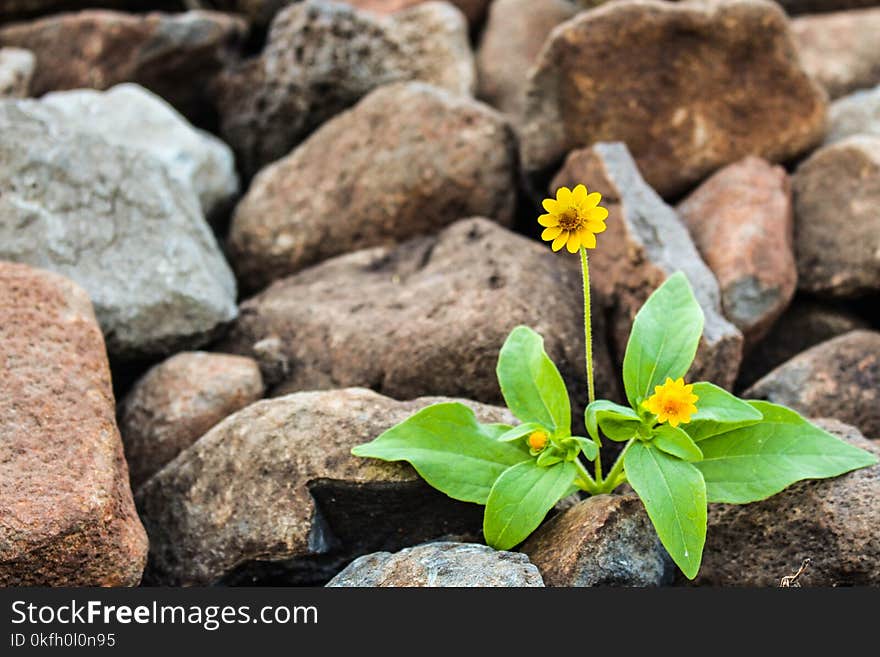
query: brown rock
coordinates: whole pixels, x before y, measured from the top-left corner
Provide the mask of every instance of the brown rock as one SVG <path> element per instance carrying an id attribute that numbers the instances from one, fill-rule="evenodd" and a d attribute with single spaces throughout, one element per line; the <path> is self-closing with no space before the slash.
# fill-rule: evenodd
<path id="1" fill-rule="evenodd" d="M 152 9 L 179 9 L 182 3 L 171 0 L 4 0 L 0 5 L 0 23 L 11 20 L 67 11 L 73 11 L 97 7 L 122 10 L 141 11 Z"/>
<path id="2" fill-rule="evenodd" d="M 327 557 L 334 554 L 357 555 L 379 550 L 395 550 L 446 535 L 479 532 L 482 514 L 481 506 L 457 502 L 428 486 L 409 465 L 355 457 L 349 453 L 354 446 L 370 440 L 423 407 L 446 399 L 432 397 L 402 403 L 359 388 L 301 393 L 255 403 L 220 423 L 142 486 L 137 495 L 138 505 L 150 538 L 149 582 L 167 585 L 202 585 L 215 582 L 242 566 L 258 561 L 266 568 L 292 558 Z M 481 422 L 510 422 L 510 415 L 502 409 L 471 404 Z M 253 580 L 259 581 L 259 571 L 251 570 Z"/>
<path id="3" fill-rule="evenodd" d="M 639 498 L 635 494 L 595 496 L 580 502 L 570 509 L 556 516 L 537 530 L 520 548 L 539 569 L 547 586 L 659 586 L 671 582 L 674 573 L 672 561 L 660 542 Z"/>
<path id="4" fill-rule="evenodd" d="M 790 407 L 805 415 L 814 416 L 833 417 L 856 427 L 868 438 L 880 439 L 880 331 L 857 330 L 834 338 L 813 347 L 774 369 L 745 392 L 745 398 L 763 399 Z"/>
<path id="5" fill-rule="evenodd" d="M 32 50 L 38 59 L 31 91 L 37 97 L 50 91 L 82 88 L 107 89 L 121 82 L 136 82 L 161 96 L 193 121 L 209 113 L 213 101 L 205 85 L 228 61 L 246 32 L 246 25 L 242 19 L 220 13 L 195 11 L 178 14 L 153 13 L 140 15 L 95 10 L 51 16 L 37 20 L 0 27 L 0 46 L 13 46 Z"/>
<path id="6" fill-rule="evenodd" d="M 139 583 L 146 558 L 147 540 L 133 506 L 126 465 L 114 416 L 114 403 L 104 342 L 86 291 L 61 276 L 19 264 L 0 263 L 0 396 L 0 586 L 131 586 Z"/>
<path id="7" fill-rule="evenodd" d="M 34 71 L 35 63 L 34 55 L 30 51 L 17 48 L 0 48 L 0 98 L 9 97 L 26 98 L 29 94 L 30 86 Z"/>
<path id="8" fill-rule="evenodd" d="M 400 241 L 421 234 L 434 232 L 459 219 L 477 214 L 509 224 L 515 202 L 515 157 L 512 133 L 499 114 L 479 103 L 417 82 L 385 86 L 370 94 L 354 108 L 329 121 L 287 157 L 261 171 L 235 212 L 229 240 L 230 254 L 243 288 L 257 290 L 274 280 L 332 256 L 363 248 Z"/>
<path id="9" fill-rule="evenodd" d="M 223 419 L 262 397 L 264 384 L 257 363 L 251 359 L 239 356 L 201 352 L 182 352 L 151 368 L 133 387 L 121 406 L 120 425 L 132 486 L 135 490 L 148 478 Z"/>
<path id="10" fill-rule="evenodd" d="M 488 403 L 502 402 L 495 372 L 499 350 L 513 327 L 525 323 L 544 336 L 546 349 L 566 381 L 576 409 L 586 405 L 586 390 L 580 272 L 577 258 L 552 253 L 548 248 L 481 218 L 456 222 L 437 236 L 417 239 L 396 247 L 370 249 L 339 257 L 280 281 L 241 305 L 241 316 L 219 348 L 256 357 L 269 385 L 276 385 L 274 394 L 354 385 L 370 387 L 398 400 L 433 394 L 465 397 Z M 598 396 L 616 399 L 618 377 L 613 371 L 603 339 L 602 317 L 596 312 L 594 351 Z"/>
<path id="11" fill-rule="evenodd" d="M 856 89 L 874 86 L 880 83 L 880 50 L 877 45 L 880 28 L 880 7 L 876 8 L 800 17 L 791 20 L 791 27 L 798 53 L 805 70 L 828 91 L 831 98 L 838 98 Z"/>
<path id="12" fill-rule="evenodd" d="M 827 99 L 800 68 L 788 31 L 786 15 L 773 3 L 762 0 L 732 0 L 723 2 L 673 3 L 654 0 L 629 0 L 609 3 L 579 15 L 555 29 L 530 73 L 525 113 L 521 133 L 521 157 L 525 171 L 536 174 L 553 166 L 570 150 L 602 141 L 626 141 L 647 182 L 664 196 L 679 194 L 719 167 L 753 153 L 775 162 L 788 160 L 822 140 Z"/>
<path id="13" fill-rule="evenodd" d="M 704 331 L 694 364 L 688 376 L 689 380 L 708 380 L 730 389 L 736 378 L 742 355 L 742 333 L 722 316 L 718 282 L 701 258 L 686 229 L 676 214 L 643 180 L 635 163 L 624 145 L 600 143 L 588 149 L 573 151 L 551 184 L 551 189 L 585 183 L 591 191 L 599 191 L 609 212 L 607 231 L 599 236 L 599 247 L 590 253 L 592 284 L 608 301 L 611 320 L 612 347 L 622 361 L 632 324 L 636 314 L 651 293 L 669 276 L 679 270 L 686 274 L 705 315 Z"/>
<path id="14" fill-rule="evenodd" d="M 388 14 L 396 12 L 425 3 L 428 0 L 340 0 L 348 4 L 372 12 L 380 14 Z M 447 0 L 464 13 L 471 25 L 475 25 L 481 20 L 492 0 Z"/>
<path id="15" fill-rule="evenodd" d="M 880 523 L 880 464 L 830 479 L 799 482 L 767 500 L 745 505 L 709 504 L 707 539 L 700 572 L 694 583 L 703 585 L 777 587 L 784 576 L 793 575 L 807 557 L 812 561 L 798 581 L 802 586 L 819 587 L 860 585 L 865 586 L 880 586 L 880 534 L 876 531 Z M 858 447 L 880 455 L 880 447 L 866 439 L 854 428 L 835 420 L 818 420 L 817 425 Z"/>
<path id="16" fill-rule="evenodd" d="M 354 104 L 373 89 L 396 81 L 419 80 L 458 94 L 469 95 L 475 88 L 475 69 L 465 21 L 461 14 L 447 3 L 430 2 L 388 17 L 358 11 L 343 4 L 308 0 L 283 9 L 272 22 L 267 44 L 260 56 L 218 78 L 219 108 L 223 135 L 237 153 L 239 162 L 246 175 L 251 176 L 264 166 L 285 156 L 322 123 Z"/>
<path id="17" fill-rule="evenodd" d="M 790 182 L 785 170 L 760 158 L 750 156 L 717 172 L 689 196 L 677 208 L 703 258 L 718 279 L 724 315 L 743 332 L 746 351 L 762 338 L 788 305 L 795 292 L 797 276 L 793 250 L 793 215 Z"/>
<path id="18" fill-rule="evenodd" d="M 793 177 L 795 212 L 795 250 L 797 261 L 799 289 L 824 296 L 848 298 L 880 291 L 880 164 L 880 137 L 864 135 L 852 137 L 822 148 L 799 166 Z"/>

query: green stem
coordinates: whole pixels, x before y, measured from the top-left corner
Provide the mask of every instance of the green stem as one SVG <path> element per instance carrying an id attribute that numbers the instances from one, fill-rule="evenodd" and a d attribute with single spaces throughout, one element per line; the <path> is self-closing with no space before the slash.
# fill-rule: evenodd
<path id="1" fill-rule="evenodd" d="M 593 496 L 599 492 L 599 486 L 587 470 L 581 460 L 578 458 L 574 461 L 579 473 L 579 478 L 575 483 L 580 485 L 581 488 Z"/>
<path id="2" fill-rule="evenodd" d="M 611 493 L 622 481 L 617 481 L 623 471 L 624 463 L 624 458 L 627 452 L 636 439 L 632 437 L 626 444 L 620 453 L 608 474 L 607 478 L 598 486 L 601 493 Z"/>
<path id="3" fill-rule="evenodd" d="M 580 251 L 583 280 L 584 310 L 585 348 L 587 381 L 588 387 L 588 403 L 595 401 L 595 395 L 593 369 L 592 346 L 591 302 L 589 269 L 587 251 L 582 245 Z M 599 450 L 595 460 L 595 481 L 600 488 L 603 484 L 601 457 L 601 439 L 597 439 L 597 446 Z"/>

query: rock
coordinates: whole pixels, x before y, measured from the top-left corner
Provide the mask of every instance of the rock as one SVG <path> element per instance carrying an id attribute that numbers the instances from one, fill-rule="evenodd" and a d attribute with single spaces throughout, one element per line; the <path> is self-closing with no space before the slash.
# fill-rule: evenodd
<path id="1" fill-rule="evenodd" d="M 861 296 L 880 291 L 880 214 L 877 209 L 880 205 L 880 136 L 854 136 L 820 149 L 798 167 L 793 177 L 795 212 L 795 250 L 797 261 L 799 289 L 823 296 L 842 298 Z"/>
<path id="2" fill-rule="evenodd" d="M 466 23 L 459 12 L 446 3 L 430 2 L 390 17 L 379 17 L 341 4 L 308 0 L 283 9 L 273 21 L 265 48 L 259 57 L 248 61 L 217 79 L 222 133 L 235 150 L 245 173 L 250 177 L 265 165 L 286 155 L 322 123 L 354 104 L 373 89 L 395 81 L 418 80 L 438 86 L 456 94 L 470 94 L 475 87 L 475 68 L 468 40 Z"/>
<path id="3" fill-rule="evenodd" d="M 345 3 L 361 9 L 380 14 L 389 14 L 401 11 L 427 2 L 427 0 L 340 0 Z M 493 0 L 447 0 L 458 8 L 467 18 L 471 25 L 475 25 L 482 19 Z"/>
<path id="4" fill-rule="evenodd" d="M 743 333 L 746 351 L 763 337 L 789 304 L 795 292 L 797 277 L 793 248 L 793 214 L 790 182 L 785 170 L 760 158 L 750 156 L 717 172 L 685 199 L 677 208 L 703 258 L 718 280 L 724 314 Z"/>
<path id="5" fill-rule="evenodd" d="M 857 330 L 842 335 L 812 347 L 771 371 L 746 391 L 745 398 L 763 399 L 790 407 L 803 414 L 813 416 L 833 417 L 856 427 L 868 438 L 880 439 L 880 331 Z"/>
<path id="6" fill-rule="evenodd" d="M 133 489 L 137 489 L 141 484 L 220 421 L 261 398 L 263 394 L 263 383 L 257 363 L 251 359 L 239 356 L 201 352 L 184 352 L 177 354 L 150 369 L 134 386 L 125 399 L 120 410 L 120 426 Z"/>
<path id="7" fill-rule="evenodd" d="M 582 501 L 570 509 L 556 516 L 534 532 L 521 549 L 539 569 L 547 586 L 563 587 L 622 586 L 659 586 L 671 583 L 674 575 L 674 564 L 660 542 L 639 498 L 635 494 L 594 496 Z"/>
<path id="8" fill-rule="evenodd" d="M 79 10 L 97 6 L 108 8 L 142 11 L 151 8 L 164 7 L 171 8 L 177 0 L 4 0 L 0 6 L 0 24 L 13 19 L 26 18 L 45 14 Z M 177 2 L 177 9 L 183 3 Z"/>
<path id="9" fill-rule="evenodd" d="M 650 295 L 669 276 L 679 270 L 686 274 L 705 316 L 704 331 L 695 361 L 688 375 L 689 380 L 708 380 L 729 389 L 735 381 L 742 356 L 742 333 L 721 315 L 721 297 L 717 280 L 701 258 L 688 232 L 675 212 L 646 184 L 625 145 L 601 143 L 590 148 L 573 151 L 551 184 L 552 191 L 561 186 L 573 186 L 585 181 L 591 191 L 599 191 L 608 210 L 607 231 L 601 235 L 599 247 L 590 253 L 591 283 L 609 303 L 612 348 L 622 360 L 635 315 Z"/>
<path id="10" fill-rule="evenodd" d="M 868 323 L 847 309 L 813 301 L 796 298 L 758 345 L 745 356 L 737 385 L 740 390 L 748 387 L 771 370 L 810 347 L 852 330 L 868 328 Z"/>
<path id="11" fill-rule="evenodd" d="M 195 0 L 199 6 L 208 9 L 237 14 L 244 17 L 251 25 L 260 28 L 265 28 L 279 11 L 299 0 Z"/>
<path id="12" fill-rule="evenodd" d="M 0 48 L 0 97 L 18 97 L 23 98 L 28 96 L 35 65 L 35 57 L 30 51 L 17 48 Z"/>
<path id="13" fill-rule="evenodd" d="M 158 96 L 135 84 L 120 84 L 107 91 L 80 90 L 50 93 L 43 97 L 35 106 L 48 108 L 52 117 L 74 130 L 93 133 L 116 145 L 144 150 L 163 163 L 174 177 L 195 191 L 207 216 L 215 216 L 228 209 L 238 192 L 238 180 L 231 148 L 209 133 L 194 128 L 177 112 Z"/>
<path id="14" fill-rule="evenodd" d="M 140 580 L 146 558 L 147 538 L 136 514 L 128 482 L 128 475 L 115 418 L 109 367 L 102 337 L 85 291 L 62 276 L 16 264 L 0 262 L 0 363 L 4 363 L 0 384 L 0 587 L 23 586 L 135 586 Z"/>
<path id="15" fill-rule="evenodd" d="M 878 0 L 776 0 L 786 11 L 791 16 L 806 14 L 814 14 L 856 9 L 878 5 Z"/>
<path id="16" fill-rule="evenodd" d="M 37 97 L 51 91 L 83 88 L 106 89 L 122 82 L 135 82 L 158 94 L 191 120 L 201 120 L 213 112 L 214 99 L 207 84 L 231 59 L 245 35 L 246 25 L 242 19 L 214 12 L 191 11 L 179 14 L 154 13 L 138 15 L 98 10 L 50 16 L 39 20 L 0 26 L 0 46 L 12 46 L 29 49 L 36 55 L 37 65 L 31 91 Z"/>
<path id="17" fill-rule="evenodd" d="M 492 3 L 477 53 L 478 96 L 489 104 L 514 117 L 519 117 L 523 110 L 528 71 L 534 63 L 550 32 L 559 24 L 573 17 L 577 12 L 577 6 L 568 0 L 496 0 Z"/>
<path id="18" fill-rule="evenodd" d="M 754 153 L 774 162 L 789 160 L 822 140 L 827 99 L 800 67 L 791 40 L 786 16 L 775 4 L 762 0 L 733 0 L 726 2 L 676 3 L 653 0 L 630 0 L 609 3 L 580 14 L 553 31 L 530 73 L 521 136 L 521 158 L 525 171 L 534 175 L 552 168 L 571 150 L 603 141 L 625 141 L 647 182 L 664 196 L 675 196 L 720 167 Z"/>
<path id="19" fill-rule="evenodd" d="M 221 422 L 144 484 L 136 496 L 151 545 L 147 577 L 150 582 L 167 585 L 202 585 L 215 582 L 244 563 L 256 561 L 266 563 L 339 553 L 355 556 L 379 550 L 395 550 L 445 535 L 478 532 L 481 525 L 482 506 L 457 502 L 428 486 L 409 465 L 354 457 L 349 453 L 352 447 L 370 440 L 423 407 L 445 399 L 432 397 L 402 403 L 359 388 L 300 393 L 258 402 Z M 471 404 L 482 422 L 510 422 L 510 415 L 503 409 Z"/>
<path id="20" fill-rule="evenodd" d="M 68 130 L 64 124 L 42 118 L 31 111 L 32 101 L 4 100 L 0 106 L 0 259 L 23 262 L 61 273 L 83 286 L 90 294 L 111 355 L 123 358 L 153 356 L 206 342 L 222 325 L 236 317 L 236 283 L 203 217 L 195 194 L 178 183 L 160 163 L 138 151 L 116 147 L 92 134 Z"/>
<path id="21" fill-rule="evenodd" d="M 853 135 L 864 134 L 880 137 L 880 85 L 870 90 L 858 91 L 837 100 L 831 104 L 829 111 L 829 127 L 825 139 L 825 144 L 835 143 Z"/>
<path id="22" fill-rule="evenodd" d="M 700 574 L 694 583 L 713 586 L 745 586 L 778 587 L 782 577 L 794 574 L 807 557 L 812 561 L 798 581 L 803 587 L 880 586 L 880 503 L 880 464 L 830 479 L 799 482 L 769 499 L 746 505 L 709 504 L 707 539 Z M 854 428 L 835 420 L 818 420 L 817 425 L 858 447 L 880 455 L 877 445 L 867 440 Z"/>
<path id="23" fill-rule="evenodd" d="M 332 256 L 372 246 L 390 244 L 421 234 L 434 232 L 459 219 L 479 214 L 510 224 L 516 197 L 514 137 L 499 114 L 474 100 L 450 94 L 420 83 L 407 83 L 381 87 L 351 109 L 325 124 L 292 154 L 260 172 L 235 212 L 229 238 L 229 253 L 243 288 L 254 291 L 277 279 Z"/>
<path id="24" fill-rule="evenodd" d="M 805 71 L 826 89 L 831 98 L 838 98 L 856 89 L 876 86 L 880 81 L 880 51 L 877 47 L 877 35 L 880 30 L 880 7 L 868 9 L 799 17 L 791 20 L 791 28 L 799 56 Z"/>
<path id="25" fill-rule="evenodd" d="M 495 371 L 499 351 L 512 328 L 524 323 L 545 337 L 545 347 L 568 385 L 576 412 L 587 404 L 579 259 L 552 253 L 548 248 L 481 218 L 456 222 L 437 236 L 414 239 L 397 247 L 369 249 L 336 258 L 280 281 L 242 304 L 240 318 L 218 348 L 227 352 L 249 355 L 257 359 L 273 394 L 347 386 L 367 386 L 393 398 L 407 399 L 426 394 L 460 396 L 488 403 L 502 402 Z M 596 388 L 599 397 L 617 399 L 618 385 L 603 338 L 605 334 L 601 313 L 594 313 Z"/>
<path id="26" fill-rule="evenodd" d="M 495 550 L 484 545 L 468 543 L 437 542 L 404 549 L 397 553 L 379 552 L 359 557 L 329 582 L 327 587 L 543 587 L 543 581 L 537 568 L 522 554 Z"/>

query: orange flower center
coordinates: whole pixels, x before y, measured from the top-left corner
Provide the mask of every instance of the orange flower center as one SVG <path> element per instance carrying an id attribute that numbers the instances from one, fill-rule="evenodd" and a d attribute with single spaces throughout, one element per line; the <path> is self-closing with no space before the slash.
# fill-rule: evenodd
<path id="1" fill-rule="evenodd" d="M 571 231 L 580 227 L 583 222 L 576 208 L 569 208 L 558 215 L 558 224 L 564 231 Z"/>
<path id="2" fill-rule="evenodd" d="M 536 431 L 529 435 L 527 440 L 529 447 L 535 450 L 539 450 L 543 449 L 546 445 L 548 441 L 548 438 L 545 432 L 540 431 Z"/>

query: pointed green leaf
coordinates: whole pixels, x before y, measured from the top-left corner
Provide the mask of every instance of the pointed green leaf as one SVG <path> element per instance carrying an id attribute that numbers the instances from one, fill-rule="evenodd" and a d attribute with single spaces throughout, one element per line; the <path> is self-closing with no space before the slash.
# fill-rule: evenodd
<path id="1" fill-rule="evenodd" d="M 580 448 L 582 454 L 590 461 L 594 461 L 598 454 L 598 447 L 594 441 L 588 438 L 579 436 L 574 436 L 570 438 L 575 441 Z"/>
<path id="2" fill-rule="evenodd" d="M 537 431 L 542 431 L 544 428 L 536 423 L 524 423 L 511 428 L 499 436 L 497 440 L 504 442 L 508 442 L 516 440 Z"/>
<path id="3" fill-rule="evenodd" d="M 539 467 L 543 467 L 545 468 L 561 462 L 564 460 L 564 455 L 556 450 L 554 449 L 547 449 L 539 454 L 536 459 L 536 463 Z"/>
<path id="4" fill-rule="evenodd" d="M 599 439 L 597 429 L 600 428 L 609 439 L 617 441 L 625 441 L 635 436 L 641 423 L 641 419 L 633 409 L 607 400 L 596 400 L 587 407 L 585 414 L 585 421 L 588 432 L 595 440 Z"/>
<path id="5" fill-rule="evenodd" d="M 684 430 L 679 427 L 674 427 L 668 424 L 663 424 L 655 429 L 655 437 L 652 442 L 654 446 L 662 451 L 686 461 L 693 462 L 701 460 L 703 456 L 701 450 Z"/>
<path id="6" fill-rule="evenodd" d="M 564 435 L 570 434 L 571 416 L 568 393 L 560 373 L 543 349 L 543 338 L 529 327 L 518 326 L 509 335 L 499 354 L 497 374 L 502 393 L 509 409 L 523 422 L 533 422 L 545 427 L 555 434 L 560 432 Z"/>
<path id="7" fill-rule="evenodd" d="M 351 449 L 354 455 L 392 461 L 408 461 L 429 484 L 457 500 L 485 504 L 491 489 L 498 477 L 511 466 L 532 458 L 524 444 L 499 442 L 497 438 L 506 427 L 502 425 L 480 425 L 472 410 L 460 403 L 440 403 L 425 408 L 399 424 L 389 429 L 372 441 Z"/>
<path id="8" fill-rule="evenodd" d="M 641 499 L 662 543 L 674 561 L 690 580 L 698 573 L 705 541 L 707 522 L 706 488 L 700 471 L 693 465 L 665 453 L 642 442 L 635 442 L 626 453 L 624 464 L 627 479 Z"/>
<path id="9" fill-rule="evenodd" d="M 666 280 L 658 289 L 654 291 L 636 315 L 625 353 L 623 367 L 623 378 L 628 401 L 633 408 L 638 409 L 641 401 L 653 394 L 655 386 L 660 385 L 668 378 L 676 379 L 686 374 L 695 356 L 703 327 L 704 315 L 692 292 L 689 282 L 683 273 L 677 272 Z"/>
<path id="10" fill-rule="evenodd" d="M 776 494 L 795 482 L 800 480 L 833 477 L 855 469 L 875 464 L 879 461 L 873 454 L 849 444 L 812 424 L 790 409 L 767 402 L 755 401 L 749 403 L 764 416 L 761 422 L 707 438 L 699 442 L 705 458 L 695 465 L 703 474 L 707 487 L 709 501 L 741 504 L 761 500 Z"/>
<path id="11" fill-rule="evenodd" d="M 553 506 L 568 493 L 577 473 L 576 466 L 571 462 L 563 462 L 546 468 L 540 467 L 531 460 L 509 468 L 495 482 L 486 504 L 484 519 L 484 534 L 487 544 L 499 550 L 507 550 L 520 543 L 536 529 Z"/>
<path id="12" fill-rule="evenodd" d="M 716 434 L 742 427 L 758 423 L 762 417 L 760 412 L 749 404 L 716 385 L 706 382 L 699 382 L 694 384 L 693 392 L 699 397 L 696 403 L 697 413 L 692 416 L 690 423 L 682 426 L 695 442 Z"/>

